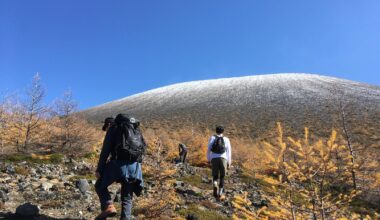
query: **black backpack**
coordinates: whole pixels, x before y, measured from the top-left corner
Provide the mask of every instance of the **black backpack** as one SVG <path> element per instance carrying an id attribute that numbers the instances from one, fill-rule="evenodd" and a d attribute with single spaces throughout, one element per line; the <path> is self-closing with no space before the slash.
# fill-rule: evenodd
<path id="1" fill-rule="evenodd" d="M 116 126 L 118 131 L 118 143 L 115 148 L 116 160 L 124 160 L 130 162 L 142 162 L 142 158 L 145 152 L 146 145 L 143 137 L 139 128 L 138 129 L 139 123 L 136 119 L 127 116 L 123 114 L 119 114 L 115 119 Z"/>
<path id="2" fill-rule="evenodd" d="M 226 149 L 223 137 L 220 137 L 216 135 L 214 135 L 215 138 L 211 148 L 211 151 L 214 153 L 222 154 L 225 153 Z"/>

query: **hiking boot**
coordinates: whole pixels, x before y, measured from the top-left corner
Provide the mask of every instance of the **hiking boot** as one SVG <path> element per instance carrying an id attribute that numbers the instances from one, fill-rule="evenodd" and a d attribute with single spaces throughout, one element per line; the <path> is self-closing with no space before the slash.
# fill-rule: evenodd
<path id="1" fill-rule="evenodd" d="M 223 194 L 219 196 L 218 200 L 221 201 L 225 201 L 226 198 L 225 195 L 224 196 Z"/>
<path id="2" fill-rule="evenodd" d="M 107 218 L 108 217 L 114 217 L 117 213 L 117 212 L 113 204 L 109 204 L 111 205 L 108 205 L 106 209 L 94 219 L 97 220 L 103 220 Z"/>
<path id="3" fill-rule="evenodd" d="M 215 181 L 213 183 L 213 194 L 216 199 L 218 196 L 218 183 L 219 182 Z"/>

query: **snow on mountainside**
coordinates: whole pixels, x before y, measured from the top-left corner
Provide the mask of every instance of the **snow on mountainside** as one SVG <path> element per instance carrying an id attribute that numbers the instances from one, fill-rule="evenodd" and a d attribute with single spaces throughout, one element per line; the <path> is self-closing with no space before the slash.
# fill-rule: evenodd
<path id="1" fill-rule="evenodd" d="M 115 115 L 120 112 L 124 112 L 135 115 L 147 124 L 154 122 L 160 122 L 177 126 L 186 126 L 189 122 L 211 128 L 216 124 L 232 125 L 235 132 L 247 134 L 253 137 L 258 137 L 266 131 L 273 128 L 276 121 L 281 121 L 286 127 L 298 132 L 302 132 L 304 126 L 309 126 L 311 130 L 324 135 L 331 131 L 332 127 L 340 128 L 341 124 L 339 102 L 343 104 L 350 126 L 372 132 L 380 130 L 380 87 L 337 78 L 310 74 L 290 74 L 283 74 L 262 75 L 211 80 L 196 81 L 176 84 L 155 89 L 114 101 L 78 113 L 91 121 L 100 121 L 108 116 Z"/>

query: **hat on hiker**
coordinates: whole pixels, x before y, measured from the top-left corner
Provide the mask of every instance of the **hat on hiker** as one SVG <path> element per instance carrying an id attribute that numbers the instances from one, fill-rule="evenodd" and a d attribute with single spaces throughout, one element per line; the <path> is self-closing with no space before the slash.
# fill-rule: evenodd
<path id="1" fill-rule="evenodd" d="M 138 127 L 140 123 L 141 122 L 137 119 L 133 117 L 126 114 L 121 114 L 123 113 L 116 115 L 115 122 L 118 124 L 127 123 L 132 124 L 136 127 Z"/>
<path id="2" fill-rule="evenodd" d="M 104 121 L 104 123 L 102 129 L 103 131 L 107 131 L 106 130 L 109 125 L 114 123 L 114 118 L 112 117 L 107 117 Z"/>

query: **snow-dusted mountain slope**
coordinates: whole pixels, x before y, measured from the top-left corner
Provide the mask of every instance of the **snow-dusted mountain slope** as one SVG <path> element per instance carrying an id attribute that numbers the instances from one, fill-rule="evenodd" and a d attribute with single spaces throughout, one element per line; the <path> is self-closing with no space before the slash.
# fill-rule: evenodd
<path id="1" fill-rule="evenodd" d="M 211 127 L 217 124 L 233 125 L 235 130 L 239 130 L 257 138 L 263 132 L 273 128 L 276 121 L 281 121 L 287 127 L 301 132 L 306 125 L 316 132 L 331 131 L 331 128 L 341 126 L 339 102 L 343 103 L 347 115 L 349 126 L 358 127 L 366 126 L 370 130 L 376 129 L 380 131 L 380 87 L 365 84 L 347 80 L 311 74 L 273 74 L 211 80 L 197 81 L 176 84 L 148 91 L 111 102 L 80 112 L 86 119 L 100 121 L 107 116 L 114 115 L 120 112 L 124 112 L 135 115 L 149 126 L 149 123 L 159 121 L 179 126 L 185 126 L 190 122 Z"/>

